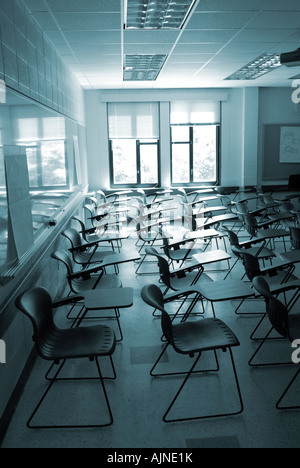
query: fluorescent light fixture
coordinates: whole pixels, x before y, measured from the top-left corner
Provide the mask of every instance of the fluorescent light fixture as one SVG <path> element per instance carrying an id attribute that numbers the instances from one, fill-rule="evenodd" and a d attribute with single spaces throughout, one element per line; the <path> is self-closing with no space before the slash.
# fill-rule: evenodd
<path id="1" fill-rule="evenodd" d="M 167 55 L 147 55 L 137 54 L 135 55 L 126 55 L 125 58 L 124 74 L 123 77 L 124 81 L 155 81 L 157 78 L 166 60 Z"/>
<path id="2" fill-rule="evenodd" d="M 281 66 L 280 58 L 280 54 L 264 54 L 262 55 L 227 78 L 225 80 L 254 80 L 268 73 Z"/>
<path id="3" fill-rule="evenodd" d="M 197 0 L 125 0 L 125 29 L 178 29 L 182 28 L 196 1 Z"/>

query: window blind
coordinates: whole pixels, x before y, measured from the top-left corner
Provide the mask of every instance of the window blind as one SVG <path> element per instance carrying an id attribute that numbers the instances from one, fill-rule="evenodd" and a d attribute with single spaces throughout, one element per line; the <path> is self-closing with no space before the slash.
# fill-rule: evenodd
<path id="1" fill-rule="evenodd" d="M 127 102 L 125 103 L 108 103 L 108 110 L 109 138 L 114 139 L 130 138 L 133 139 L 159 139 L 159 107 L 158 103 L 131 103 Z"/>
<path id="2" fill-rule="evenodd" d="M 176 102 L 171 102 L 171 115 L 170 117 L 171 125 L 190 124 L 220 124 L 220 102 L 192 101 L 178 101 Z"/>

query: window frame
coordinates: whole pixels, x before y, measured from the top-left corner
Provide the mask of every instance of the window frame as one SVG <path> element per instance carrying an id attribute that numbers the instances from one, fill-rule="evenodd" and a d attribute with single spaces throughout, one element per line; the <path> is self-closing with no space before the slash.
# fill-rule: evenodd
<path id="1" fill-rule="evenodd" d="M 221 131 L 220 133 L 221 124 L 210 124 L 206 123 L 202 124 L 190 124 L 170 124 L 170 143 L 171 147 L 170 151 L 171 161 L 170 159 L 171 181 L 171 187 L 182 187 L 187 186 L 195 187 L 200 185 L 203 186 L 215 186 L 219 185 L 220 177 L 220 169 L 221 165 L 220 162 L 221 158 L 220 149 L 220 139 Z M 216 127 L 216 153 L 217 151 L 216 160 L 216 181 L 196 182 L 194 180 L 194 142 L 193 131 L 194 127 L 198 127 L 201 126 L 212 126 Z M 182 144 L 189 145 L 189 160 L 190 164 L 189 177 L 189 181 L 181 183 L 173 182 L 173 145 L 180 145 Z M 172 127 L 189 127 L 189 141 L 173 142 L 172 137 Z"/>
<path id="2" fill-rule="evenodd" d="M 161 162 L 160 139 L 153 139 L 153 142 L 144 142 L 140 139 L 127 138 L 120 138 L 120 140 L 134 140 L 136 143 L 136 156 L 137 178 L 137 183 L 131 184 L 119 184 L 114 182 L 114 160 L 113 147 L 112 143 L 114 139 L 109 139 L 109 154 L 110 176 L 110 186 L 113 188 L 152 188 L 160 185 L 161 177 Z M 157 152 L 158 174 L 157 172 L 158 182 L 151 184 L 141 184 L 141 155 L 140 150 L 141 146 L 149 146 L 157 146 Z"/>

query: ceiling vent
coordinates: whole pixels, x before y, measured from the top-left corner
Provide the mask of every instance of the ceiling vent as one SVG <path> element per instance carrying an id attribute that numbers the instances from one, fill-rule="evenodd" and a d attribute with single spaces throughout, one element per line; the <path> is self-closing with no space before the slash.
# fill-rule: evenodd
<path id="1" fill-rule="evenodd" d="M 155 81 L 157 78 L 166 60 L 167 55 L 139 55 L 126 55 L 125 58 L 124 75 L 123 77 L 124 81 Z"/>
<path id="2" fill-rule="evenodd" d="M 262 55 L 227 78 L 225 80 L 254 80 L 268 73 L 281 66 L 280 58 L 280 54 L 264 54 Z"/>
<path id="3" fill-rule="evenodd" d="M 183 27 L 192 9 L 196 2 L 196 0 L 125 0 L 125 29 L 179 29 Z"/>

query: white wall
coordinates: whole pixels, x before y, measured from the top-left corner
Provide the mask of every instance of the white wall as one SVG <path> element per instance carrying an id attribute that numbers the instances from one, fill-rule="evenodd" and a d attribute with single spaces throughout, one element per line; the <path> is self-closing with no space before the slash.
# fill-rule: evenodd
<path id="1" fill-rule="evenodd" d="M 275 183 L 286 184 L 288 181 L 288 177 L 282 181 L 281 174 L 278 174 L 278 178 L 274 180 L 269 180 L 265 181 L 263 178 L 264 144 L 264 126 L 271 124 L 281 124 L 285 125 L 294 124 L 300 124 L 300 107 L 293 103 L 292 99 L 292 95 L 294 88 L 261 88 L 259 91 L 259 119 L 258 142 L 258 178 L 261 184 L 271 184 Z M 300 173 L 300 165 L 294 165 L 294 172 Z"/>
<path id="2" fill-rule="evenodd" d="M 139 101 L 160 101 L 161 159 L 162 186 L 169 186 L 171 177 L 170 168 L 169 102 L 173 100 L 222 100 L 221 123 L 221 140 L 220 144 L 221 160 L 221 177 L 220 184 L 224 186 L 237 186 L 242 187 L 260 185 L 270 182 L 263 180 L 262 174 L 263 152 L 263 125 L 272 123 L 291 124 L 300 123 L 300 109 L 291 100 L 293 88 L 264 88 L 251 87 L 247 88 L 224 89 L 174 90 L 118 90 L 86 91 L 86 112 L 88 135 L 89 180 L 92 190 L 102 188 L 109 189 L 109 165 L 106 102 Z M 280 173 L 278 179 L 271 182 L 281 184 L 288 182 L 280 180 Z"/>

